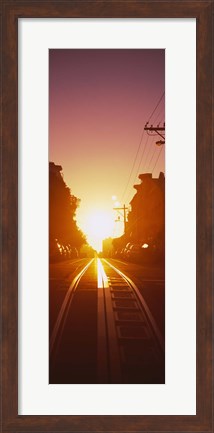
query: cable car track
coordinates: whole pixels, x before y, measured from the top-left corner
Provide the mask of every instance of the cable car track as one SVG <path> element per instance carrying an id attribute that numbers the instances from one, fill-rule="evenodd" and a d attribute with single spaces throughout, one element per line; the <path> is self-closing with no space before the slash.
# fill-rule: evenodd
<path id="1" fill-rule="evenodd" d="M 65 297 L 56 321 L 50 340 L 50 365 L 52 369 L 52 377 L 54 377 L 54 368 L 64 368 L 63 361 L 67 367 L 69 380 L 64 374 L 62 382 L 59 374 L 57 383 L 164 383 L 164 342 L 153 317 L 147 305 L 138 288 L 130 278 L 107 260 L 98 258 L 91 260 L 78 274 L 73 280 Z M 84 347 L 76 362 L 73 366 L 73 357 L 78 351 L 78 341 L 70 336 L 73 332 L 81 336 Z M 93 375 L 84 373 L 88 368 L 88 353 L 91 357 L 92 348 L 94 352 L 93 365 Z M 91 326 L 85 315 L 96 321 L 96 325 Z M 91 304 L 86 301 L 93 290 L 93 300 Z M 85 332 L 90 334 L 91 342 L 81 335 Z M 79 382 L 75 375 L 75 368 L 79 370 Z M 81 303 L 77 304 L 74 300 L 81 296 Z M 72 323 L 72 315 L 78 317 L 77 321 Z M 85 377 L 85 381 L 81 382 L 81 377 Z M 88 323 L 84 332 L 85 323 Z M 67 348 L 63 346 L 66 341 Z M 70 329 L 76 325 L 76 329 Z"/>
<path id="2" fill-rule="evenodd" d="M 110 383 L 129 383 L 139 379 L 139 383 L 149 383 L 156 379 L 156 383 L 164 383 L 164 341 L 153 317 L 144 299 L 135 283 L 121 271 L 106 260 L 102 259 L 103 270 L 101 271 L 103 284 L 103 295 L 99 297 L 98 308 L 102 313 L 105 311 L 106 331 L 105 338 L 99 339 L 99 329 L 102 328 L 101 332 L 103 336 L 103 319 L 98 313 L 98 361 L 98 366 L 99 382 L 102 383 L 102 378 L 106 378 L 107 374 Z M 108 359 L 108 374 L 106 371 L 106 363 L 101 362 L 103 358 L 102 353 L 107 353 Z M 100 306 L 103 301 L 104 307 Z"/>
<path id="3" fill-rule="evenodd" d="M 56 344 L 56 340 L 60 338 L 60 335 L 63 331 L 63 326 L 65 323 L 74 294 L 82 277 L 85 273 L 93 261 L 93 258 L 77 275 L 73 280 L 67 292 L 63 302 L 59 313 L 50 339 L 50 354 L 53 354 L 52 353 L 55 348 Z"/>

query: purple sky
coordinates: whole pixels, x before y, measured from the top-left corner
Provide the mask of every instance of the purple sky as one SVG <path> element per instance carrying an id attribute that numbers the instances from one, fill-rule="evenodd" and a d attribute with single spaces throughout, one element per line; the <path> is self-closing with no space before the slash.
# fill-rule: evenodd
<path id="1" fill-rule="evenodd" d="M 51 49 L 49 61 L 50 85 L 50 160 L 63 166 L 64 179 L 74 194 L 82 200 L 78 214 L 79 225 L 85 226 L 83 221 L 93 208 L 109 211 L 112 207 L 112 195 L 116 195 L 120 202 L 129 178 L 144 126 L 154 109 L 165 89 L 165 50 L 127 50 L 115 49 L 107 50 L 85 49 L 59 50 Z M 159 139 L 148 137 L 145 131 L 135 166 L 129 183 L 123 198 L 123 203 L 128 204 L 135 192 L 132 184 L 140 182 L 136 179 L 139 173 L 146 172 L 153 172 L 153 176 L 157 177 L 160 171 L 164 171 L 164 147 L 158 159 L 161 148 L 153 143 Z M 149 122 L 154 124 L 165 121 L 164 112 L 164 97 Z"/>

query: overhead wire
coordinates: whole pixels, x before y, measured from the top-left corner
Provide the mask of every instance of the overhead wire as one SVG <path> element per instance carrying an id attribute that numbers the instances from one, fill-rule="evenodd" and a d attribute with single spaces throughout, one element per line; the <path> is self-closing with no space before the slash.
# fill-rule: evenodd
<path id="1" fill-rule="evenodd" d="M 155 148 L 152 155 L 148 165 L 148 171 L 152 173 L 153 174 L 158 162 L 163 149 L 163 146 L 162 146 L 156 158 L 154 165 L 152 169 L 150 169 L 150 165 L 152 161 L 155 154 L 156 152 L 157 154 L 157 149 Z M 134 192 L 130 190 L 130 191 L 126 198 L 128 202 L 132 197 L 134 194 Z M 135 181 L 136 181 L 138 176 L 136 176 Z"/>
<path id="2" fill-rule="evenodd" d="M 147 162 L 148 158 L 151 153 L 151 150 L 156 139 L 156 135 L 153 135 L 153 140 L 151 144 L 150 143 L 149 151 L 148 151 L 146 156 L 145 159 L 144 163 L 143 164 L 146 170 Z"/>
<path id="3" fill-rule="evenodd" d="M 134 183 L 136 179 L 139 172 L 140 167 L 142 162 L 143 157 L 145 153 L 145 149 L 146 149 L 149 137 L 147 134 L 147 138 L 145 142 L 144 143 L 143 151 L 141 156 L 140 161 L 137 167 L 137 171 L 136 169 L 135 174 L 133 179 Z"/>
<path id="4" fill-rule="evenodd" d="M 161 102 L 165 94 L 165 91 L 164 91 L 161 96 L 156 105 L 154 109 L 149 117 L 149 118 L 147 122 L 148 123 L 154 114 Z M 143 162 L 144 153 L 143 152 L 138 168 L 139 171 L 142 162 Z M 148 157 L 150 153 L 150 149 L 149 152 L 147 154 L 146 158 L 144 162 L 145 167 Z M 156 117 L 156 119 L 157 119 L 163 110 L 164 107 L 163 106 Z M 156 137 L 156 134 L 149 134 L 147 130 L 147 136 L 154 137 Z M 147 146 L 148 138 L 147 140 L 146 144 Z M 153 142 L 154 144 L 154 140 L 153 138 Z"/>
<path id="5" fill-rule="evenodd" d="M 159 118 L 162 114 L 164 110 L 164 106 L 162 107 L 161 107 L 160 111 L 158 113 L 154 119 L 153 122 L 154 125 L 158 120 Z M 164 122 L 162 121 L 162 120 L 158 122 L 160 123 Z"/>
<path id="6" fill-rule="evenodd" d="M 134 181 L 134 182 L 138 180 L 138 178 L 140 171 L 140 167 L 144 167 L 144 171 L 145 171 L 146 165 L 146 163 L 150 154 L 150 147 L 154 142 L 157 136 L 156 134 L 147 134 L 147 137 L 145 141 L 143 150 L 139 163 L 135 172 Z M 129 194 L 124 195 L 124 199 L 125 197 L 127 201 L 133 192 L 133 189 L 132 191 L 133 185 L 129 193 Z M 154 137 L 153 138 L 152 142 L 150 142 L 148 151 L 146 154 L 146 150 L 147 150 L 150 137 Z M 128 188 L 128 186 L 127 185 L 126 192 Z M 152 156 L 154 156 L 154 151 Z M 145 157 L 145 161 L 144 159 Z M 151 162 L 151 159 L 150 160 Z"/>
<path id="7" fill-rule="evenodd" d="M 156 115 L 154 119 L 152 119 L 153 124 L 155 124 L 159 118 L 159 117 L 165 109 L 165 100 L 163 98 L 164 93 L 165 95 L 165 91 L 162 96 L 161 100 L 159 104 L 160 105 L 160 109 L 159 109 L 157 114 Z"/>
<path id="8" fill-rule="evenodd" d="M 147 164 L 147 168 L 148 166 L 147 170 L 149 171 L 150 165 L 155 154 L 157 150 L 157 149 L 156 145 L 152 153 L 150 153 L 151 155 L 151 157 L 148 164 L 147 163 L 147 161 L 145 161 L 145 165 Z M 162 112 L 164 107 L 162 107 L 162 108 L 156 117 L 154 121 L 154 123 L 156 122 L 159 116 Z M 153 144 L 156 138 L 157 140 L 157 134 L 154 134 L 154 139 Z M 159 123 L 163 123 L 164 121 L 163 117 L 162 117 Z M 148 155 L 146 156 L 149 156 L 149 152 Z M 147 159 L 148 161 L 148 158 Z"/>
<path id="9" fill-rule="evenodd" d="M 148 135 L 147 134 L 147 139 L 146 139 L 142 155 L 141 154 L 141 158 L 136 171 L 135 173 L 134 182 L 138 180 L 138 176 L 140 171 L 140 168 L 142 164 L 143 159 L 148 142 L 150 136 Z M 126 197 L 126 198 L 128 202 L 129 197 L 132 195 L 133 195 L 133 190 L 131 189 L 129 193 Z M 133 184 L 132 187 L 133 189 Z"/>
<path id="10" fill-rule="evenodd" d="M 148 170 L 149 172 L 150 165 L 152 161 L 155 154 L 156 152 L 157 154 L 157 148 L 156 145 L 153 151 L 152 155 L 148 164 Z"/>
<path id="11" fill-rule="evenodd" d="M 156 167 L 159 160 L 161 154 L 164 146 L 162 144 L 160 151 L 158 155 L 154 166 L 152 170 L 152 175 Z"/>
<path id="12" fill-rule="evenodd" d="M 164 94 L 165 96 L 165 91 L 164 91 L 159 100 L 153 111 L 148 120 L 148 122 L 149 122 L 156 110 L 160 103 L 163 98 Z"/>
<path id="13" fill-rule="evenodd" d="M 148 134 L 147 137 L 143 151 L 143 153 L 142 153 L 140 161 L 138 165 L 135 177 L 136 180 L 136 176 L 137 176 L 141 166 L 145 152 L 145 151 L 147 147 L 149 136 Z"/>
<path id="14" fill-rule="evenodd" d="M 120 202 L 122 202 L 125 196 L 129 183 L 131 179 L 132 175 L 137 159 L 141 146 L 143 138 L 145 132 L 144 129 L 143 129 L 140 140 L 137 150 L 134 160 L 129 177 L 124 190 L 122 195 L 121 198 Z"/>
<path id="15" fill-rule="evenodd" d="M 132 177 L 137 160 L 141 147 L 143 140 L 145 130 L 143 129 L 140 140 L 135 156 L 130 173 L 120 201 L 121 202 L 123 201 L 127 194 L 127 190 Z M 147 147 L 148 140 L 150 135 L 147 132 L 147 138 L 144 144 L 143 150 L 137 170 L 135 175 L 134 180 L 134 182 L 136 178 L 140 169 L 141 163 L 142 165 L 143 158 L 145 154 L 145 151 Z M 162 100 L 164 95 L 165 95 L 165 91 L 164 91 L 158 101 L 155 107 L 150 115 L 148 119 L 148 123 L 152 117 L 157 109 Z M 162 109 L 161 110 L 158 114 L 158 117 L 162 110 Z M 148 158 L 149 153 L 148 151 L 147 156 Z M 154 136 L 153 133 L 152 136 Z"/>

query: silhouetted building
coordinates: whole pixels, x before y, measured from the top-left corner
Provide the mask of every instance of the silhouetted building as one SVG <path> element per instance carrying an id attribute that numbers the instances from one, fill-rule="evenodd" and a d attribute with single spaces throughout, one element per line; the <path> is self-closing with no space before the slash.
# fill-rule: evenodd
<path id="1" fill-rule="evenodd" d="M 139 174 L 139 177 L 142 183 L 133 186 L 137 191 L 130 203 L 131 205 L 131 210 L 128 215 L 127 234 L 131 242 L 140 244 L 147 243 L 149 244 L 156 243 L 160 249 L 164 249 L 165 227 L 165 178 L 163 173 L 160 173 L 159 178 L 153 178 L 151 173 Z"/>

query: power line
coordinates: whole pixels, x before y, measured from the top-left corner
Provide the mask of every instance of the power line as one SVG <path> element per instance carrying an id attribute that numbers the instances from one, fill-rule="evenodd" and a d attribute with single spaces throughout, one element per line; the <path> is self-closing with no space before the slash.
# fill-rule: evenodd
<path id="1" fill-rule="evenodd" d="M 151 157 L 149 162 L 148 165 L 148 171 L 149 169 L 149 168 L 154 156 L 157 151 L 157 147 L 155 146 L 154 150 Z"/>
<path id="2" fill-rule="evenodd" d="M 165 91 L 164 91 L 157 103 L 148 120 L 146 126 L 155 112 L 157 108 L 162 100 L 164 95 L 165 95 Z M 139 164 L 137 172 L 138 171 L 139 171 L 141 164 L 142 163 L 145 151 L 148 141 L 149 133 L 147 139 L 145 146 L 144 147 L 143 155 L 142 153 L 141 159 Z M 146 161 L 148 156 L 150 152 L 148 152 L 147 155 L 146 159 L 144 164 L 146 164 Z M 144 130 L 146 130 L 146 127 L 144 127 Z M 153 134 L 150 136 L 154 136 Z M 165 131 L 165 126 L 164 129 Z M 154 140 L 153 141 L 154 143 Z"/>
<path id="3" fill-rule="evenodd" d="M 144 130 L 146 130 L 148 134 L 148 135 L 152 136 L 157 135 L 159 135 L 164 141 L 162 144 L 165 144 L 165 139 L 165 135 L 162 134 L 165 134 L 165 124 L 164 122 L 163 126 L 159 126 L 159 123 L 157 126 L 153 126 L 153 125 L 148 126 L 148 122 L 147 122 L 144 128 Z M 151 134 L 149 133 L 150 131 L 151 133 Z M 160 132 L 161 130 L 161 134 Z"/>
<path id="4" fill-rule="evenodd" d="M 143 152 L 141 156 L 141 158 L 139 164 L 135 173 L 134 180 L 134 184 L 135 182 L 138 178 L 139 173 L 140 169 L 140 167 L 142 164 L 143 159 L 145 152 L 148 142 L 149 138 L 149 135 L 147 135 L 147 138 L 144 145 Z M 127 201 L 129 197 L 134 194 L 133 191 L 130 190 L 130 192 L 127 196 Z"/>
<path id="5" fill-rule="evenodd" d="M 160 110 L 154 119 L 153 122 L 155 124 L 159 118 L 160 115 L 162 115 L 162 113 L 164 110 L 164 105 L 163 108 L 162 106 Z M 159 119 L 159 123 L 163 123 L 163 116 L 160 121 Z"/>
<path id="6" fill-rule="evenodd" d="M 147 138 L 145 142 L 144 141 L 144 145 L 142 155 L 140 159 L 140 161 L 138 165 L 136 172 L 135 170 L 134 183 L 136 179 L 139 172 L 139 171 L 142 161 L 145 151 L 145 149 L 146 149 L 149 137 L 147 134 Z"/>
<path id="7" fill-rule="evenodd" d="M 156 167 L 158 161 L 162 152 L 164 146 L 161 146 L 160 151 L 156 160 L 155 164 L 153 168 L 152 173 L 152 175 Z"/>
<path id="8" fill-rule="evenodd" d="M 137 175 L 139 173 L 140 167 L 142 163 L 145 152 L 145 148 L 146 149 L 149 137 L 149 135 L 147 135 L 147 137 L 144 147 L 142 155 L 139 163 L 135 177 L 135 180 Z"/>
<path id="9" fill-rule="evenodd" d="M 151 153 L 152 145 L 153 145 L 156 138 L 154 137 L 156 136 L 153 136 L 153 140 L 149 148 L 149 152 L 148 150 L 144 163 L 144 167 L 146 167 L 147 162 L 148 158 Z"/>
<path id="10" fill-rule="evenodd" d="M 141 158 L 139 164 L 135 173 L 134 182 L 138 180 L 138 176 L 140 172 L 140 167 L 144 165 L 144 167 L 148 156 L 150 152 L 150 148 L 149 151 L 146 156 L 145 163 L 144 160 L 143 161 L 145 153 L 146 150 L 150 135 L 147 135 L 147 138 L 144 145 L 143 154 L 142 152 Z M 133 191 L 130 191 L 129 196 L 128 194 L 127 198 L 133 194 Z M 152 146 L 152 143 L 149 145 Z M 154 143 L 154 139 L 153 137 L 153 141 Z"/>
<path id="11" fill-rule="evenodd" d="M 163 98 L 164 94 L 165 96 L 165 91 L 164 91 L 158 102 L 153 111 L 148 120 L 148 123 L 155 112 L 160 103 Z"/>
<path id="12" fill-rule="evenodd" d="M 143 139 L 144 133 L 144 129 L 143 129 L 140 140 L 136 154 L 134 160 L 131 170 L 127 183 L 124 190 L 120 201 L 122 202 L 127 190 L 129 183 L 131 179 L 132 175 L 137 159 L 141 146 L 142 141 Z"/>
<path id="13" fill-rule="evenodd" d="M 139 164 L 135 173 L 134 182 L 137 180 L 140 170 L 140 167 L 144 165 L 144 170 L 142 171 L 145 171 L 147 163 L 148 158 L 150 154 L 150 149 L 146 156 L 145 161 L 143 160 L 147 146 L 149 138 L 149 137 L 153 137 L 153 140 L 150 146 L 154 143 L 155 137 L 154 135 L 147 135 L 147 139 L 145 142 L 143 151 Z M 162 146 L 159 153 L 158 153 L 154 168 L 151 170 L 152 174 L 154 170 L 158 161 L 163 148 L 163 146 Z M 152 160 L 156 152 L 156 150 L 155 148 L 151 156 L 148 166 L 148 171 Z M 132 194 L 133 196 L 133 191 L 129 191 L 131 192 L 126 196 L 127 200 L 131 195 Z"/>
<path id="14" fill-rule="evenodd" d="M 140 140 L 135 157 L 132 166 L 129 177 L 124 190 L 120 201 L 123 202 L 123 200 L 126 195 L 127 191 L 134 169 L 139 153 L 143 139 L 144 135 L 144 130 L 145 130 L 144 128 L 140 139 Z M 148 141 L 149 135 L 147 135 L 147 139 L 144 145 L 143 152 L 141 157 L 140 162 L 138 166 L 137 171 L 135 175 L 134 182 L 139 171 L 144 156 Z M 163 98 L 164 94 L 165 96 L 165 91 L 164 91 L 157 103 L 148 120 L 147 125 L 148 123 L 158 107 Z M 147 158 L 149 154 L 149 152 L 148 151 Z"/>

